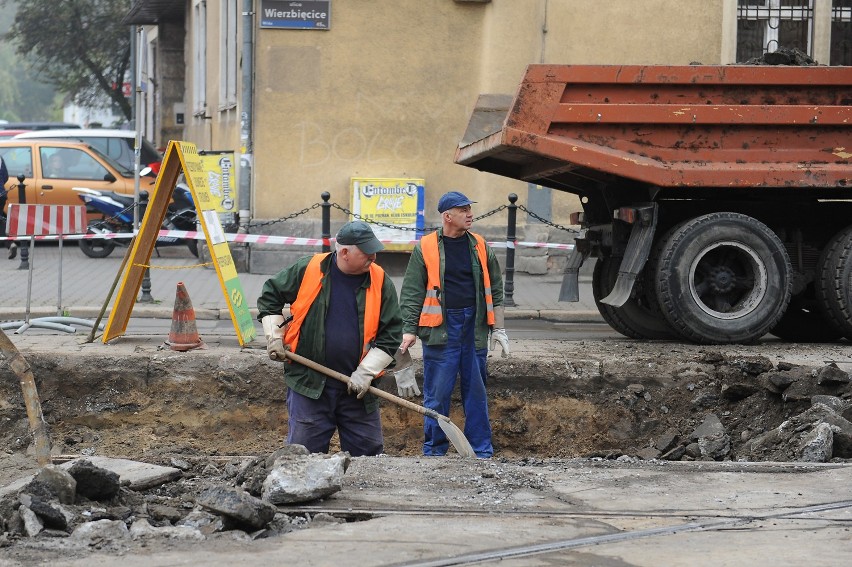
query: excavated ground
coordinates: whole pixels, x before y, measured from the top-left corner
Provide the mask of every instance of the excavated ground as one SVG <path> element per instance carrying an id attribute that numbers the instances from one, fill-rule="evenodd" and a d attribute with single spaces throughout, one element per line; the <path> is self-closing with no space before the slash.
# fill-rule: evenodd
<path id="1" fill-rule="evenodd" d="M 816 370 L 834 362 L 841 369 L 852 369 L 852 351 L 848 344 L 802 345 L 768 342 L 750 346 L 706 347 L 665 342 L 641 343 L 624 339 L 604 341 L 518 341 L 510 359 L 489 358 L 491 415 L 496 457 L 569 457 L 636 455 L 668 432 L 685 439 L 710 412 L 719 417 L 732 440 L 731 459 L 743 442 L 809 407 L 808 396 L 791 399 L 756 386 L 761 374 L 799 365 Z M 270 453 L 283 444 L 287 429 L 280 363 L 270 362 L 259 348 L 223 354 L 210 349 L 185 353 L 166 351 L 117 356 L 76 353 L 26 353 L 35 375 L 55 454 L 124 456 L 139 459 L 171 452 L 187 455 L 257 455 Z M 20 388 L 9 368 L 0 361 L 0 443 L 10 451 L 24 451 L 29 444 L 28 424 Z M 409 456 L 421 453 L 422 417 L 418 414 L 383 402 L 382 416 L 386 438 L 385 449 L 389 455 Z M 842 385 L 812 391 L 848 400 L 850 391 Z M 457 402 L 450 417 L 458 426 L 464 423 Z M 385 378 L 381 386 L 395 393 L 391 378 Z M 732 396 L 732 388 L 748 393 Z"/>

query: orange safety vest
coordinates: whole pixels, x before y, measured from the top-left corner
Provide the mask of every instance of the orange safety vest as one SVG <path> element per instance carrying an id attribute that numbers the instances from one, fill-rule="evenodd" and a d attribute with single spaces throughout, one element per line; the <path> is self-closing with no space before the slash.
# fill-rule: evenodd
<path id="1" fill-rule="evenodd" d="M 440 287 L 440 261 L 437 230 L 421 238 L 421 248 L 427 272 L 427 278 L 426 293 L 418 325 L 426 327 L 435 327 L 441 325 L 443 320 L 441 304 L 439 299 Z M 494 316 L 493 301 L 487 259 L 485 241 L 483 237 L 475 233 L 469 232 L 476 240 L 476 248 L 483 274 L 483 281 L 487 320 L 489 325 L 494 325 L 495 320 Z"/>
<path id="2" fill-rule="evenodd" d="M 323 274 L 320 268 L 320 262 L 331 253 L 322 253 L 314 255 L 308 264 L 295 301 L 291 304 L 290 309 L 293 319 L 288 326 L 283 338 L 283 343 L 290 346 L 291 351 L 295 352 L 299 339 L 301 326 L 311 305 L 313 304 L 321 289 Z M 367 290 L 365 303 L 364 324 L 364 341 L 362 357 L 368 352 L 369 346 L 376 338 L 379 324 L 383 282 L 385 273 L 382 268 L 373 263 L 370 267 L 370 285 Z"/>

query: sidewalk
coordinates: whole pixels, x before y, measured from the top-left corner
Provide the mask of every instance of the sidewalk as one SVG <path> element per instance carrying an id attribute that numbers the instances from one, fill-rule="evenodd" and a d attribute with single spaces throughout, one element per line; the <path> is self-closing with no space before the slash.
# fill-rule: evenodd
<path id="1" fill-rule="evenodd" d="M 59 246 L 54 243 L 37 244 L 30 252 L 29 260 L 32 267 L 32 282 L 30 296 L 30 317 L 55 316 L 64 309 L 66 315 L 89 319 L 97 317 L 110 294 L 122 262 L 124 249 L 117 249 L 109 258 L 95 259 L 85 256 L 74 243 L 65 243 L 60 256 Z M 131 318 L 172 318 L 177 282 L 183 282 L 188 292 L 198 319 L 230 319 L 228 307 L 215 271 L 212 267 L 200 265 L 200 261 L 190 255 L 185 247 L 162 248 L 159 258 L 155 250 L 151 260 L 151 289 L 152 303 L 136 303 Z M 533 275 L 514 273 L 513 306 L 507 306 L 506 315 L 509 319 L 546 319 L 558 321 L 602 321 L 593 301 L 588 274 L 581 273 L 579 303 L 558 302 L 562 274 Z M 26 312 L 29 270 L 20 268 L 20 255 L 14 260 L 6 259 L 7 251 L 4 247 L 0 253 L 0 322 L 23 320 Z M 271 275 L 240 273 L 240 282 L 254 314 L 254 305 L 264 283 Z M 402 280 L 402 272 L 397 269 L 388 272 L 399 290 Z M 109 304 L 111 305 L 121 284 L 119 280 Z M 61 302 L 60 297 L 60 272 L 61 276 Z"/>

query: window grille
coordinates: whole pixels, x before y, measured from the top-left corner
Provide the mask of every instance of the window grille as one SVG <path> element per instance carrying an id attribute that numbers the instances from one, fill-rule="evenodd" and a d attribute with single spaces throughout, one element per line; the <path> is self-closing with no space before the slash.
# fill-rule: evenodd
<path id="1" fill-rule="evenodd" d="M 831 28 L 830 65 L 843 65 L 848 66 L 852 65 L 852 0 L 833 0 Z"/>
<path id="2" fill-rule="evenodd" d="M 797 49 L 811 56 L 813 55 L 812 43 L 813 25 L 813 0 L 766 0 L 759 2 L 752 0 L 738 0 L 737 20 L 737 62 L 743 62 L 776 51 L 780 48 Z M 848 3 L 852 0 L 834 0 Z"/>

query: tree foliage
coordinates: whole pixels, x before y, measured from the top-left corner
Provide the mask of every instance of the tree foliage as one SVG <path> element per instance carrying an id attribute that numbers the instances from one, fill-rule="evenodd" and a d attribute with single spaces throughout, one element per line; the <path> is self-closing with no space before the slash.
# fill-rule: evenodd
<path id="1" fill-rule="evenodd" d="M 106 95 L 121 111 L 127 119 L 131 119 L 131 105 L 122 92 L 122 85 L 126 80 L 130 62 L 130 26 L 120 23 L 131 7 L 129 0 L 2 0 L 3 5 L 16 4 L 17 10 L 14 21 L 4 39 L 13 41 L 17 53 L 27 56 L 36 70 L 59 90 L 81 105 L 91 105 Z"/>
<path id="2" fill-rule="evenodd" d="M 0 42 L 0 119 L 13 122 L 24 121 L 60 121 L 62 117 L 61 104 L 56 96 L 54 87 L 35 78 L 35 72 L 30 69 L 27 58 L 16 55 L 13 46 L 6 42 Z M 8 29 L 13 21 L 15 12 L 8 10 L 0 10 L 0 30 Z"/>

